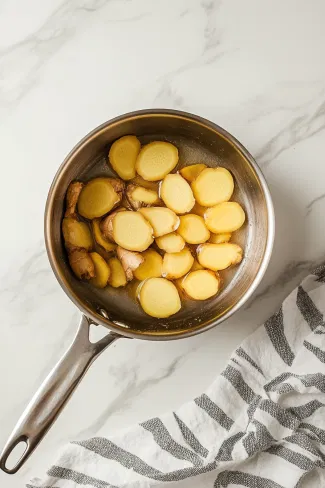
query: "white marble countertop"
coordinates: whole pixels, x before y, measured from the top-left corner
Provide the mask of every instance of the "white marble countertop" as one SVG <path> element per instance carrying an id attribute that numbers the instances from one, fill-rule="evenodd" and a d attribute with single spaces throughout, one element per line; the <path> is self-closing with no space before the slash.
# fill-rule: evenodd
<path id="1" fill-rule="evenodd" d="M 119 340 L 96 361 L 61 416 L 27 464 L 14 477 L 0 473 L 0 487 L 19 488 L 34 475 L 39 475 L 55 457 L 59 448 L 70 439 L 106 434 L 176 406 L 203 391 L 223 367 L 232 350 L 276 308 L 286 294 L 312 266 L 325 256 L 325 129 L 325 96 L 324 29 L 325 3 L 321 0 L 275 0 L 261 2 L 257 0 L 174 0 L 170 2 L 153 2 L 149 0 L 16 0 L 2 0 L 0 8 L 0 128 L 2 182 L 1 189 L 2 226 L 0 276 L 2 327 L 0 347 L 0 448 L 5 441 L 24 407 L 46 374 L 67 347 L 75 332 L 79 313 L 56 282 L 48 263 L 43 240 L 43 211 L 48 188 L 59 165 L 67 153 L 82 136 L 105 120 L 134 109 L 156 107 L 175 108 L 199 114 L 219 124 L 235 135 L 255 156 L 267 179 L 274 199 L 276 215 L 276 241 L 271 264 L 263 281 L 251 302 L 230 320 L 210 332 L 188 339 L 166 343 Z"/>

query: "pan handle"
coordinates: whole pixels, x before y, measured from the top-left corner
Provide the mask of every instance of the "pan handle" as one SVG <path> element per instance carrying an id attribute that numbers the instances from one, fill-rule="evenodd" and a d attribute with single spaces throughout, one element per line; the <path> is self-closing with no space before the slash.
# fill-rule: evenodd
<path id="1" fill-rule="evenodd" d="M 94 344 L 89 341 L 89 329 L 91 322 L 86 316 L 82 315 L 77 333 L 72 343 L 66 353 L 49 374 L 35 394 L 23 413 L 7 442 L 0 456 L 0 468 L 9 475 L 17 472 L 33 451 L 56 419 L 94 360 L 99 356 L 102 351 L 121 336 L 110 332 L 103 338 Z M 6 463 L 13 450 L 21 442 L 25 442 L 26 447 L 24 452 L 14 467 L 10 468 L 6 467 Z"/>

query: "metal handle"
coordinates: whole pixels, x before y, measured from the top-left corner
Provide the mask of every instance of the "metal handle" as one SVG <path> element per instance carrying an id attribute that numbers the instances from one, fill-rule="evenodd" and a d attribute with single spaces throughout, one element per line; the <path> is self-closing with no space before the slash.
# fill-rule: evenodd
<path id="1" fill-rule="evenodd" d="M 77 333 L 71 345 L 65 354 L 46 378 L 24 411 L 6 444 L 0 456 L 0 469 L 9 474 L 15 474 L 25 462 L 49 429 L 67 402 L 89 367 L 102 351 L 121 336 L 109 332 L 104 338 L 95 343 L 89 342 L 89 327 L 91 323 L 87 316 L 82 316 Z M 6 463 L 13 450 L 22 440 L 26 443 L 26 448 L 20 459 L 13 468 L 7 468 Z"/>

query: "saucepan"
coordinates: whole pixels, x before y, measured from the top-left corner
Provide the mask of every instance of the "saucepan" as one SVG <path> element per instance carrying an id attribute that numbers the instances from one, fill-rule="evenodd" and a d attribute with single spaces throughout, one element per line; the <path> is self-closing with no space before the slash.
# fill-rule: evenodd
<path id="1" fill-rule="evenodd" d="M 36 447 L 59 414 L 91 364 L 103 350 L 120 337 L 160 341 L 186 338 L 208 330 L 226 320 L 242 306 L 252 294 L 261 280 L 270 259 L 274 236 L 274 213 L 271 197 L 265 180 L 257 164 L 247 150 L 228 132 L 215 124 L 198 116 L 178 111 L 154 109 L 138 111 L 120 116 L 101 125 L 85 137 L 69 154 L 59 169 L 49 191 L 45 213 L 45 240 L 49 260 L 59 284 L 81 312 L 81 320 L 76 336 L 67 352 L 50 373 L 34 396 L 24 412 L 5 446 L 0 458 L 0 468 L 8 474 L 16 473 Z M 135 134 L 143 145 L 154 140 L 166 140 L 178 146 L 180 156 L 179 167 L 200 162 L 212 167 L 223 166 L 230 170 L 235 180 L 235 192 L 233 198 L 243 206 L 247 217 L 245 226 L 235 233 L 234 241 L 244 248 L 244 258 L 240 265 L 228 270 L 223 276 L 224 282 L 221 293 L 212 299 L 200 302 L 189 300 L 176 315 L 166 319 L 153 319 L 143 312 L 127 286 L 123 290 L 109 287 L 102 290 L 98 290 L 76 279 L 70 270 L 61 234 L 61 222 L 64 210 L 65 194 L 70 182 L 76 179 L 85 181 L 92 177 L 112 174 L 107 161 L 107 154 L 113 141 L 127 134 Z M 89 328 L 92 323 L 107 328 L 108 334 L 96 343 L 89 341 Z M 5 466 L 9 456 L 19 442 L 25 442 L 25 450 L 14 467 Z"/>

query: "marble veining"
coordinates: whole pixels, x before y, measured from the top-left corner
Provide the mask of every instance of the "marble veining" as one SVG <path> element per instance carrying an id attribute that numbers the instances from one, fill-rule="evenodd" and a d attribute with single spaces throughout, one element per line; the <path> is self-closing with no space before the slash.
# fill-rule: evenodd
<path id="1" fill-rule="evenodd" d="M 186 340 L 160 343 L 120 339 L 101 355 L 91 368 L 68 405 L 39 448 L 17 475 L 9 477 L 0 472 L 0 487 L 19 488 L 33 476 L 38 476 L 55 458 L 60 447 L 69 440 L 107 434 L 170 409 L 201 393 L 221 370 L 234 348 L 275 310 L 286 295 L 311 268 L 325 259 L 325 230 L 323 225 L 325 208 L 324 180 L 325 126 L 324 2 L 296 0 L 261 2 L 257 0 L 175 0 L 171 2 L 153 2 L 148 0 L 32 0 L 28 2 L 4 0 L 0 3 L 0 130 L 2 183 L 0 195 L 2 218 L 0 301 L 2 316 L 2 331 L 0 347 L 0 442 L 2 446 L 27 402 L 47 373 L 64 352 L 75 334 L 80 314 L 58 285 L 47 260 L 43 237 L 43 213 L 48 188 L 61 161 L 79 139 L 105 120 L 131 110 L 152 107 L 176 108 L 199 114 L 224 127 L 242 142 L 255 157 L 265 174 L 273 197 L 276 215 L 276 239 L 271 263 L 258 290 L 242 310 L 216 329 Z"/>

